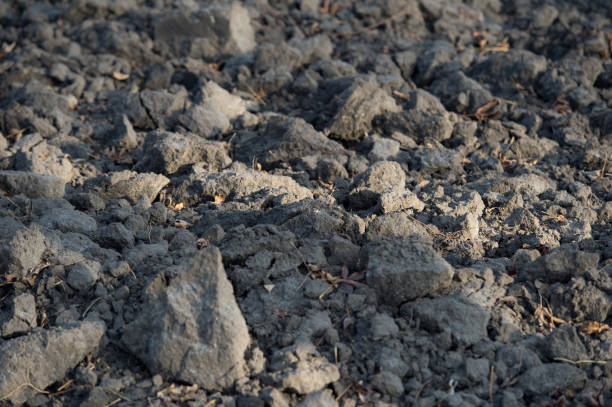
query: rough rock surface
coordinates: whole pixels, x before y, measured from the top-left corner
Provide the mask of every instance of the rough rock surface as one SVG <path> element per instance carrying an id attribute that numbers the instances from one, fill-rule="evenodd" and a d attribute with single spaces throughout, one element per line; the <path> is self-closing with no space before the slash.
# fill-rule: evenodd
<path id="1" fill-rule="evenodd" d="M 160 292 L 152 292 L 136 320 L 126 326 L 122 341 L 128 349 L 140 358 L 152 372 L 158 372 L 168 379 L 179 380 L 190 383 L 195 383 L 207 390 L 220 390 L 232 385 L 245 374 L 244 354 L 250 342 L 248 329 L 233 296 L 233 290 L 224 270 L 220 252 L 215 247 L 198 252 L 194 259 L 168 283 L 168 287 Z"/>
<path id="2" fill-rule="evenodd" d="M 21 0 L 0 2 L 0 406 L 203 406 L 254 407 L 603 406 L 612 405 L 612 39 L 612 3 L 608 0 L 210 0 Z"/>

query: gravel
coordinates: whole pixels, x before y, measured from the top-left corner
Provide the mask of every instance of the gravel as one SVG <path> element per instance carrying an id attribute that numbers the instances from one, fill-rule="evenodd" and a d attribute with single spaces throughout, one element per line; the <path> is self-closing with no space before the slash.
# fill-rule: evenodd
<path id="1" fill-rule="evenodd" d="M 21 0 L 0 3 L 0 243 L 0 406 L 328 406 L 612 406 L 612 177 L 609 169 L 612 158 L 612 8 L 607 0 L 525 0 L 213 1 Z"/>

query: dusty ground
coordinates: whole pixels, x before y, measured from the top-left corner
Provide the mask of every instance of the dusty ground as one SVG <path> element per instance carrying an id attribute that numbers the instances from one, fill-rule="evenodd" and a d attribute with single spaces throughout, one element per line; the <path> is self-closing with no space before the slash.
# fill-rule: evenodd
<path id="1" fill-rule="evenodd" d="M 181 0 L 114 0 L 42 1 L 1 1 L 0 7 L 0 405 L 63 406 L 379 406 L 612 406 L 612 61 L 612 2 L 598 1 L 464 0 L 329 0 L 216 2 Z"/>

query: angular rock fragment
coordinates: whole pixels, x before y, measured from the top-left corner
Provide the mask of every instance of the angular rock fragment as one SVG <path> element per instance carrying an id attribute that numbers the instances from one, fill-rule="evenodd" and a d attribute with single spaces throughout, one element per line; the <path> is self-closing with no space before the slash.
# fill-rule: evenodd
<path id="1" fill-rule="evenodd" d="M 196 384 L 209 391 L 227 388 L 246 374 L 244 356 L 250 341 L 246 323 L 235 301 L 232 287 L 226 276 L 218 249 L 209 248 L 199 252 L 169 284 L 167 288 L 152 293 L 145 306 L 135 321 L 127 325 L 122 340 L 123 344 L 146 365 L 152 374 L 160 374 L 169 380 L 177 380 Z"/>
<path id="2" fill-rule="evenodd" d="M 98 194 L 103 200 L 108 200 L 124 198 L 136 203 L 141 195 L 142 195 L 151 203 L 156 197 L 164 186 L 171 182 L 168 178 L 162 175 L 153 173 L 138 173 L 127 170 L 115 172 L 107 176 L 96 179 L 88 180 L 85 185 Z"/>
<path id="3" fill-rule="evenodd" d="M 8 309 L 4 312 L 0 313 L 0 336 L 5 337 L 9 337 L 17 334 L 26 333 L 37 325 L 36 318 L 37 320 L 35 297 L 29 293 L 23 293 L 12 298 L 8 301 Z"/>
<path id="4" fill-rule="evenodd" d="M 28 172 L 53 176 L 57 176 L 61 178 L 66 182 L 70 182 L 73 176 L 73 167 L 67 155 L 62 152 L 58 147 L 49 144 L 44 140 L 28 148 L 19 150 L 15 156 L 15 169 Z"/>
<path id="5" fill-rule="evenodd" d="M 203 167 L 212 171 L 221 169 L 227 166 L 231 163 L 231 159 L 227 153 L 227 149 L 222 142 L 209 141 L 194 135 L 182 135 L 177 133 L 163 132 L 155 132 L 148 137 L 145 147 L 145 153 L 142 159 L 137 164 L 137 169 L 159 173 L 173 174 L 187 166 L 196 163 L 202 163 Z"/>
<path id="6" fill-rule="evenodd" d="M 453 268 L 428 244 L 418 237 L 409 239 L 395 238 L 377 238 L 366 245 L 367 263 L 367 284 L 377 292 L 379 301 L 393 306 L 397 306 L 404 302 L 436 293 L 450 285 L 454 272 Z"/>
<path id="7" fill-rule="evenodd" d="M 52 229 L 56 229 L 66 233 L 71 232 L 86 234 L 91 234 L 97 229 L 97 225 L 95 219 L 88 215 L 82 212 L 70 209 L 53 208 L 38 221 L 42 225 Z"/>
<path id="8" fill-rule="evenodd" d="M 22 404 L 38 393 L 32 388 L 44 389 L 51 384 L 64 378 L 68 372 L 72 369 L 88 354 L 96 350 L 105 330 L 104 324 L 99 321 L 82 321 L 46 330 L 36 330 L 28 335 L 9 340 L 0 344 L 0 365 L 4 367 L 0 372 L 0 395 L 15 404 Z M 33 386 L 26 386 L 29 382 Z"/>
<path id="9" fill-rule="evenodd" d="M 378 86 L 373 78 L 366 79 L 359 79 L 355 80 L 354 84 L 347 89 L 339 96 L 340 100 L 336 113 L 331 122 L 329 129 L 330 136 L 345 140 L 359 140 L 366 136 L 371 127 L 372 120 L 377 116 L 389 112 L 397 112 L 402 109 L 396 104 L 394 99 L 390 96 Z"/>
<path id="10" fill-rule="evenodd" d="M 337 366 L 327 361 L 326 358 L 320 355 L 312 344 L 307 342 L 300 342 L 300 343 L 278 351 L 272 356 L 270 361 L 271 379 L 284 389 L 301 394 L 307 394 L 321 390 L 331 383 L 339 380 L 340 374 Z"/>
<path id="11" fill-rule="evenodd" d="M 301 186 L 290 177 L 275 175 L 260 171 L 237 169 L 239 170 L 225 170 L 221 172 L 204 172 L 190 177 L 175 193 L 176 202 L 184 202 L 190 205 L 203 200 L 214 202 L 219 196 L 226 201 L 245 201 L 265 203 L 270 206 L 285 205 L 307 199 L 312 199 L 312 192 L 307 188 Z"/>
<path id="12" fill-rule="evenodd" d="M 184 87 L 175 93 L 171 93 L 164 90 L 145 90 L 140 93 L 140 100 L 149 117 L 152 119 L 156 127 L 161 128 L 166 128 L 170 126 L 174 123 L 177 114 L 183 112 L 187 100 L 188 94 Z"/>
<path id="13" fill-rule="evenodd" d="M 392 161 L 380 161 L 375 163 L 364 172 L 355 178 L 352 189 L 349 196 L 349 204 L 352 208 L 359 209 L 364 209 L 376 205 L 383 192 L 390 190 L 397 190 L 404 191 L 406 176 L 399 163 Z"/>
<path id="14" fill-rule="evenodd" d="M 238 138 L 235 148 L 235 158 L 249 165 L 255 160 L 262 165 L 263 169 L 270 169 L 278 166 L 283 163 L 293 165 L 304 157 L 314 155 L 319 159 L 328 158 L 334 159 L 343 165 L 347 162 L 349 153 L 342 145 L 335 141 L 329 139 L 323 134 L 317 131 L 309 124 L 302 119 L 276 115 L 270 118 L 259 136 L 252 135 L 249 139 Z"/>
<path id="15" fill-rule="evenodd" d="M 204 86 L 200 90 L 201 94 L 199 96 L 201 105 L 211 105 L 220 110 L 228 119 L 232 120 L 243 114 L 247 111 L 247 102 L 240 97 L 230 93 L 215 82 L 211 81 L 207 81 Z"/>
<path id="16" fill-rule="evenodd" d="M 430 299 L 422 299 L 414 308 L 415 316 L 419 318 L 423 327 L 430 332 L 449 332 L 454 343 L 461 346 L 469 346 L 474 344 L 487 337 L 487 325 L 490 318 L 490 313 L 481 307 L 471 302 L 463 296 L 457 297 L 445 297 Z"/>
<path id="17" fill-rule="evenodd" d="M 530 280 L 538 279 L 547 283 L 562 282 L 566 282 L 573 276 L 581 275 L 596 268 L 600 257 L 598 253 L 581 251 L 575 244 L 566 244 L 555 249 L 549 254 L 539 257 L 530 263 L 526 264 L 519 272 L 519 276 L 523 279 Z"/>
<path id="18" fill-rule="evenodd" d="M 220 133 L 224 133 L 230 126 L 229 120 L 220 107 L 212 104 L 207 104 L 205 105 L 195 105 L 188 109 L 185 113 L 178 116 L 178 123 L 191 132 L 203 138 L 212 138 Z"/>
<path id="19" fill-rule="evenodd" d="M 22 194 L 30 198 L 59 197 L 63 197 L 65 193 L 65 181 L 61 178 L 56 176 L 39 174 L 22 171 L 0 171 L 0 189 L 4 191 L 10 196 Z"/>
<path id="20" fill-rule="evenodd" d="M 548 395 L 558 390 L 567 389 L 577 389 L 582 388 L 586 379 L 586 373 L 581 369 L 570 364 L 560 363 L 552 363 L 548 364 L 542 364 L 531 368 L 520 376 L 518 384 L 528 395 Z"/>
<path id="21" fill-rule="evenodd" d="M 48 241 L 36 225 L 27 228 L 20 224 L 16 221 L 9 217 L 0 218 L 0 269 L 18 278 L 22 278 L 26 276 L 29 271 L 33 269 L 40 263 Z"/>
<path id="22" fill-rule="evenodd" d="M 171 13 L 166 12 L 158 16 L 153 23 L 154 36 L 156 40 L 168 43 L 177 55 L 184 56 L 215 58 L 223 55 L 244 53 L 253 49 L 256 45 L 254 32 L 247 9 L 239 2 L 216 3 L 191 13 L 186 13 L 182 11 L 178 11 Z"/>

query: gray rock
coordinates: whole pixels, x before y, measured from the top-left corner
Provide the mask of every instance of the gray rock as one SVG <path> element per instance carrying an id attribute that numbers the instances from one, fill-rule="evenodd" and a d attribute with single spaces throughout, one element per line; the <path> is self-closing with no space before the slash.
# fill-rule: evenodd
<path id="1" fill-rule="evenodd" d="M 311 393 L 307 396 L 301 401 L 294 406 L 296 407 L 337 407 L 338 403 L 330 390 L 322 390 Z"/>
<path id="2" fill-rule="evenodd" d="M 194 383 L 209 391 L 227 388 L 246 374 L 244 356 L 250 340 L 247 326 L 234 298 L 232 287 L 226 276 L 218 249 L 212 247 L 198 252 L 191 262 L 182 266 L 184 270 L 171 281 L 166 289 L 152 293 L 137 319 L 126 326 L 121 342 L 148 367 L 152 374 L 159 373 L 168 379 Z"/>
<path id="3" fill-rule="evenodd" d="M 202 201 L 214 201 L 218 195 L 224 198 L 226 202 L 233 201 L 247 201 L 265 203 L 270 206 L 286 205 L 306 199 L 312 199 L 312 192 L 307 188 L 301 186 L 293 179 L 286 176 L 274 175 L 267 172 L 237 169 L 237 171 L 227 170 L 220 172 L 203 172 L 194 176 L 187 182 L 190 187 L 177 191 L 181 194 L 174 196 L 176 201 L 191 204 Z"/>
<path id="4" fill-rule="evenodd" d="M 390 112 L 397 112 L 401 109 L 395 102 L 395 100 L 379 87 L 374 79 L 371 77 L 367 79 L 358 79 L 339 96 L 339 100 L 336 112 L 330 124 L 329 133 L 334 137 L 344 140 L 358 140 L 363 138 L 371 129 L 371 123 L 374 117 Z"/>
<path id="5" fill-rule="evenodd" d="M 395 140 L 386 138 L 382 138 L 374 142 L 375 143 L 368 155 L 368 159 L 374 162 L 388 160 L 395 157 L 399 153 L 400 149 L 400 143 Z"/>
<path id="6" fill-rule="evenodd" d="M 250 21 L 249 14 L 246 8 L 239 1 L 229 3 L 215 3 L 192 13 L 186 13 L 182 11 L 160 13 L 153 23 L 154 40 L 164 41 L 172 47 L 178 55 L 196 57 L 215 58 L 229 54 L 241 54 L 252 50 L 255 46 L 255 33 Z M 182 46 L 186 40 L 191 45 L 186 49 Z"/>
<path id="7" fill-rule="evenodd" d="M 100 277 L 101 264 L 92 260 L 83 260 L 72 265 L 67 268 L 68 273 L 66 282 L 74 289 L 83 293 L 90 289 Z"/>
<path id="8" fill-rule="evenodd" d="M 110 107 L 113 117 L 120 117 L 125 114 L 133 126 L 138 129 L 144 129 L 149 130 L 155 128 L 155 124 L 144 107 L 139 93 L 133 93 L 121 91 L 112 91 L 107 94 Z"/>
<path id="9" fill-rule="evenodd" d="M 519 277 L 526 280 L 531 280 L 538 279 L 542 281 L 550 283 L 559 282 L 567 282 L 571 277 L 581 275 L 588 271 L 593 270 L 597 267 L 599 260 L 599 253 L 580 251 L 576 244 L 565 244 L 555 249 L 548 254 L 544 255 L 525 265 L 519 272 Z"/>
<path id="10" fill-rule="evenodd" d="M 406 239 L 394 238 L 377 238 L 366 245 L 367 261 L 367 284 L 375 290 L 381 302 L 394 306 L 397 306 L 404 302 L 436 293 L 450 285 L 454 272 L 453 268 L 428 244 L 417 238 Z"/>
<path id="11" fill-rule="evenodd" d="M 436 72 L 440 67 L 454 59 L 456 55 L 455 47 L 450 42 L 439 40 L 420 44 L 420 48 L 418 52 L 418 56 L 415 67 L 415 82 L 423 87 L 424 85 L 428 85 L 436 76 Z M 437 8 L 440 8 L 438 4 Z"/>
<path id="12" fill-rule="evenodd" d="M 394 336 L 399 333 L 399 328 L 395 322 L 393 318 L 386 314 L 378 313 L 372 317 L 370 321 L 370 338 L 373 340 L 378 340 Z"/>
<path id="13" fill-rule="evenodd" d="M 138 137 L 129 119 L 126 114 L 121 114 L 120 119 L 116 121 L 111 136 L 110 144 L 125 149 L 130 150 L 134 148 L 138 145 Z"/>
<path id="14" fill-rule="evenodd" d="M 454 343 L 463 346 L 470 346 L 487 337 L 487 324 L 490 318 L 490 313 L 461 295 L 457 297 L 447 297 L 431 299 L 423 299 L 414 307 L 415 317 L 420 319 L 422 327 L 431 332 L 442 332 L 449 331 Z"/>
<path id="15" fill-rule="evenodd" d="M 183 88 L 173 93 L 163 90 L 145 90 L 140 93 L 140 100 L 147 113 L 154 123 L 157 128 L 165 128 L 169 127 L 175 122 L 176 116 L 184 111 L 188 97 L 188 92 Z"/>
<path id="16" fill-rule="evenodd" d="M 466 375 L 469 380 L 473 382 L 480 383 L 488 382 L 489 378 L 490 370 L 490 364 L 488 360 L 484 359 L 466 358 L 465 363 L 465 369 Z"/>
<path id="17" fill-rule="evenodd" d="M 46 227 L 59 230 L 66 233 L 73 232 L 88 235 L 94 232 L 97 228 L 97 224 L 94 218 L 82 212 L 71 209 L 61 209 L 52 209 L 44 216 L 39 220 L 40 224 Z"/>
<path id="18" fill-rule="evenodd" d="M 38 394 L 32 387 L 23 384 L 29 382 L 38 389 L 44 389 L 51 384 L 64 378 L 69 370 L 73 369 L 86 355 L 96 350 L 105 330 L 104 324 L 99 321 L 84 321 L 46 330 L 36 330 L 27 336 L 23 336 L 0 343 L 0 364 L 4 367 L 0 372 L 0 394 L 6 397 L 12 403 L 20 405 Z"/>
<path id="19" fill-rule="evenodd" d="M 22 194 L 30 198 L 57 197 L 63 197 L 65 193 L 65 181 L 60 177 L 49 175 L 38 174 L 30 172 L 20 171 L 8 171 L 2 170 L 0 173 L 0 188 L 10 196 Z"/>
<path id="20" fill-rule="evenodd" d="M 200 103 L 204 105 L 212 105 L 221 111 L 228 119 L 232 120 L 247 112 L 247 106 L 245 101 L 240 97 L 230 93 L 213 81 L 207 81 L 204 86 L 200 90 L 201 94 L 200 97 L 201 99 Z"/>
<path id="21" fill-rule="evenodd" d="M 223 143 L 206 140 L 194 135 L 183 135 L 176 133 L 162 132 L 160 133 L 154 133 L 148 137 L 145 147 L 145 153 L 142 159 L 137 164 L 137 169 L 149 171 L 158 173 L 173 174 L 183 169 L 187 166 L 196 163 L 202 163 L 204 167 L 212 171 L 220 170 L 230 164 L 231 160 L 227 153 L 227 149 Z"/>
<path id="22" fill-rule="evenodd" d="M 135 240 L 134 234 L 121 223 L 115 222 L 97 230 L 97 241 L 101 246 L 116 249 L 120 251 L 126 248 L 134 248 Z"/>
<path id="23" fill-rule="evenodd" d="M 415 234 L 420 236 L 425 241 L 430 241 L 431 239 L 427 230 L 422 225 L 411 219 L 405 213 L 399 212 L 395 212 L 378 216 L 368 225 L 366 232 L 366 240 L 372 240 L 378 237 L 397 237 L 406 238 Z"/>
<path id="24" fill-rule="evenodd" d="M 328 362 L 325 357 L 321 356 L 316 350 L 314 346 L 309 343 L 301 342 L 296 345 L 277 351 L 270 359 L 270 369 L 273 373 L 270 374 L 271 379 L 279 386 L 283 389 L 301 394 L 307 394 L 321 390 L 329 384 L 334 382 L 340 379 L 340 374 L 337 366 Z"/>
<path id="25" fill-rule="evenodd" d="M 47 240 L 38 227 L 34 225 L 28 228 L 24 227 L 8 217 L 0 220 L 0 253 L 0 269 L 4 270 L 18 278 L 24 278 L 33 269 L 41 263 L 42 256 L 47 246 Z"/>
<path id="26" fill-rule="evenodd" d="M 308 123 L 302 119 L 276 115 L 269 118 L 259 137 L 253 134 L 243 139 L 238 134 L 235 149 L 235 159 L 250 164 L 256 159 L 263 169 L 270 169 L 285 163 L 294 164 L 309 156 L 317 156 L 320 161 L 327 158 L 333 159 L 343 165 L 347 162 L 349 153 L 341 144 L 329 139 L 322 133 L 317 131 Z"/>
<path id="27" fill-rule="evenodd" d="M 73 167 L 67 155 L 63 153 L 61 149 L 55 146 L 49 144 L 44 140 L 39 143 L 27 149 L 21 149 L 15 155 L 15 169 L 17 170 L 53 176 L 57 176 L 61 178 L 66 182 L 70 182 L 73 176 Z"/>
<path id="28" fill-rule="evenodd" d="M 401 396 L 404 392 L 404 387 L 400 378 L 391 372 L 384 371 L 379 373 L 372 378 L 372 385 L 376 387 L 381 393 L 387 394 L 393 397 L 397 397 Z"/>
<path id="29" fill-rule="evenodd" d="M 380 194 L 377 207 L 380 212 L 384 214 L 410 209 L 414 209 L 419 212 L 425 208 L 425 204 L 413 193 L 406 189 L 396 188 L 394 189 L 389 189 Z"/>
<path id="30" fill-rule="evenodd" d="M 512 78 L 513 83 L 519 83 L 524 86 L 528 86 L 534 82 L 540 73 L 544 72 L 547 67 L 547 62 L 545 57 L 538 55 L 526 50 L 512 49 L 508 52 L 496 53 L 492 53 L 483 61 L 472 66 L 470 70 L 471 76 L 475 79 L 487 82 L 495 87 L 499 87 L 501 83 Z"/>
<path id="31" fill-rule="evenodd" d="M 152 173 L 138 173 L 127 170 L 118 172 L 112 173 L 108 176 L 88 180 L 85 185 L 97 193 L 103 199 L 108 201 L 113 199 L 124 198 L 129 200 L 136 204 L 142 194 L 149 203 L 155 199 L 163 187 L 171 181 L 163 175 Z"/>
<path id="32" fill-rule="evenodd" d="M 559 358 L 567 359 L 573 361 L 583 360 L 588 359 L 587 351 L 574 326 L 569 324 L 564 324 L 553 331 L 547 336 L 543 346 L 548 357 L 552 360 Z"/>
<path id="33" fill-rule="evenodd" d="M 429 91 L 438 97 L 444 104 L 447 109 L 460 113 L 474 113 L 477 108 L 494 99 L 493 95 L 478 82 L 468 77 L 461 71 L 456 72 L 446 75 L 441 78 L 434 81 L 430 86 Z"/>
<path id="34" fill-rule="evenodd" d="M 37 326 L 37 318 L 35 298 L 31 293 L 23 293 L 12 298 L 7 302 L 8 310 L 0 315 L 0 336 L 5 337 L 9 337 L 18 334 L 24 333 Z"/>
<path id="35" fill-rule="evenodd" d="M 178 123 L 191 132 L 203 138 L 211 138 L 227 131 L 230 127 L 230 122 L 220 107 L 213 104 L 208 104 L 204 105 L 195 105 L 188 109 L 185 113 L 178 116 Z"/>
<path id="36" fill-rule="evenodd" d="M 527 395 L 549 395 L 558 390 L 567 389 L 581 389 L 586 379 L 586 375 L 585 371 L 573 365 L 562 363 L 552 363 L 548 364 L 542 364 L 531 368 L 520 376 L 518 384 Z"/>
<path id="37" fill-rule="evenodd" d="M 365 172 L 356 176 L 349 197 L 349 203 L 352 208 L 359 209 L 369 208 L 377 204 L 381 194 L 389 189 L 397 189 L 404 192 L 406 176 L 399 163 L 392 161 L 379 161 L 370 166 Z"/>

